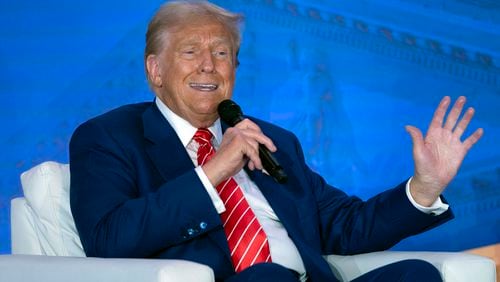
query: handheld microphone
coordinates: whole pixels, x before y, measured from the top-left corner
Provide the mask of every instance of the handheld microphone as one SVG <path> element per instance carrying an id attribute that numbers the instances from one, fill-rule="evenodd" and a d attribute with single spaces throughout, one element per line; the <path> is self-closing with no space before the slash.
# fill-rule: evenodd
<path id="1" fill-rule="evenodd" d="M 259 143 L 259 156 L 261 160 L 263 166 L 266 171 L 273 177 L 275 181 L 282 184 L 286 182 L 288 177 L 287 176 L 283 169 L 268 149 L 263 145 Z M 234 126 L 238 123 L 243 120 L 241 108 L 237 104 L 231 100 L 228 99 L 221 102 L 218 106 L 218 113 L 222 121 L 226 123 L 231 126 Z"/>

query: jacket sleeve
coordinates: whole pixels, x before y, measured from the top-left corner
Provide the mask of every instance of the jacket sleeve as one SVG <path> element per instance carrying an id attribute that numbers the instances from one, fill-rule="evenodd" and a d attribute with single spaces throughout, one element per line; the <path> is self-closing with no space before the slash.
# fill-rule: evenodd
<path id="1" fill-rule="evenodd" d="M 155 169 L 149 166 L 147 158 L 124 146 L 120 140 L 97 123 L 87 122 L 76 130 L 70 143 L 70 157 L 71 185 L 70 194 L 71 208 L 79 234 L 87 256 L 112 257 L 151 257 L 165 249 L 182 243 L 220 227 L 220 218 L 193 167 L 180 172 L 176 177 L 165 181 L 156 173 L 154 178 L 149 174 Z"/>
<path id="2" fill-rule="evenodd" d="M 312 192 L 319 225 L 319 233 L 321 244 L 321 251 L 325 254 L 335 254 L 348 255 L 385 250 L 393 246 L 404 238 L 420 233 L 437 226 L 453 218 L 451 209 L 438 216 L 423 213 L 414 207 L 406 196 L 405 187 L 406 181 L 365 201 L 353 196 L 348 196 L 342 191 L 330 185 L 319 175 L 311 170 L 305 163 L 301 146 L 296 138 L 291 138 L 294 142 L 295 150 L 298 166 L 295 173 L 303 173 Z M 316 226 L 310 226 L 311 230 Z"/>

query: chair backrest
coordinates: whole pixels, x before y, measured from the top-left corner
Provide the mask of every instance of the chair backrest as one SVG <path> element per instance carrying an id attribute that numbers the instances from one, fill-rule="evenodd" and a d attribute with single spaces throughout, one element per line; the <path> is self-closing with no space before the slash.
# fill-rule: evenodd
<path id="1" fill-rule="evenodd" d="M 27 254 L 69 256 L 85 256 L 74 222 L 70 209 L 69 198 L 70 175 L 69 165 L 52 162 L 44 162 L 21 174 L 21 181 L 24 198 L 16 198 L 11 201 L 11 238 L 13 254 Z"/>

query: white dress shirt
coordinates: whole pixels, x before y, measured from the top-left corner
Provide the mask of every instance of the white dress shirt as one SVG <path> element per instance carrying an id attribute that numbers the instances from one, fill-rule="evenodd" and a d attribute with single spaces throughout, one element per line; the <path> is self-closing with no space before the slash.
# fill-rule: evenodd
<path id="1" fill-rule="evenodd" d="M 233 177 L 241 188 L 245 197 L 263 228 L 267 236 L 269 244 L 272 261 L 290 269 L 297 271 L 301 275 L 300 280 L 304 281 L 307 279 L 305 267 L 298 251 L 295 245 L 288 235 L 286 230 L 272 208 L 253 181 L 249 177 L 243 169 Z M 173 128 L 187 151 L 191 159 L 196 167 L 195 170 L 211 199 L 219 215 L 225 211 L 225 207 L 215 188 L 211 183 L 201 167 L 197 162 L 197 151 L 199 146 L 197 142 L 192 139 L 197 130 L 190 123 L 174 113 L 158 98 L 154 100 L 162 114 Z M 423 212 L 438 215 L 446 211 L 449 207 L 439 199 L 430 207 L 424 207 L 417 204 L 412 197 L 409 191 L 410 178 L 406 185 L 406 193 L 410 201 L 415 207 Z M 212 144 L 217 151 L 222 140 L 222 130 L 219 119 L 208 129 L 213 135 Z"/>

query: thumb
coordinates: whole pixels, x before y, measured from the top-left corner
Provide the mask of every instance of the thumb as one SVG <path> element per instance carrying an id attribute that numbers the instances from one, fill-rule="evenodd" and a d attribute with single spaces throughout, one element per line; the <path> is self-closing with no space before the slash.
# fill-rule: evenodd
<path id="1" fill-rule="evenodd" d="M 411 137 L 415 149 L 420 147 L 423 146 L 424 142 L 422 133 L 417 127 L 409 125 L 406 125 L 405 128 Z"/>

